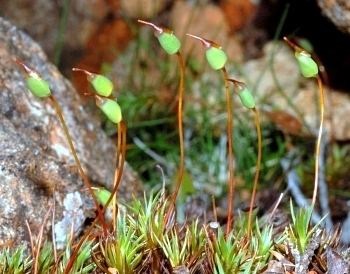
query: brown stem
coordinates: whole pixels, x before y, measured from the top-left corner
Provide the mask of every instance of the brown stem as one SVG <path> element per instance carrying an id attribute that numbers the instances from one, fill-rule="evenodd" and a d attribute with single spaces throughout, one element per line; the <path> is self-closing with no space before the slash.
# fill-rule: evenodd
<path id="1" fill-rule="evenodd" d="M 260 171 L 261 167 L 262 147 L 262 137 L 260 123 L 260 119 L 258 110 L 255 108 L 251 109 L 253 110 L 255 118 L 255 124 L 257 133 L 258 143 L 258 155 L 256 164 L 256 168 L 254 180 L 253 189 L 252 195 L 250 203 L 248 219 L 248 234 L 252 233 L 251 232 L 252 222 L 252 214 L 255 200 L 256 196 L 256 192 L 259 179 Z"/>
<path id="2" fill-rule="evenodd" d="M 312 201 L 312 205 L 311 203 L 312 208 L 314 208 L 316 201 L 317 192 L 318 188 L 319 168 L 319 164 L 320 150 L 321 140 L 323 132 L 324 114 L 324 93 L 322 80 L 319 75 L 318 77 L 317 75 L 317 81 L 319 90 L 320 118 L 320 124 L 319 128 L 317 141 L 316 145 L 315 160 L 315 178 L 313 194 Z"/>
<path id="3" fill-rule="evenodd" d="M 104 216 L 102 211 L 100 208 L 97 200 L 92 189 L 92 184 L 91 184 L 82 167 L 80 161 L 78 157 L 71 137 L 67 126 L 63 116 L 62 109 L 53 95 L 52 94 L 49 98 L 51 99 L 52 104 L 54 107 L 56 111 L 58 117 L 63 128 L 64 133 L 68 142 L 71 152 L 77 165 L 80 176 L 94 201 L 96 209 L 97 209 L 98 213 L 98 218 L 100 223 L 103 228 L 105 234 L 107 232 L 107 228 L 104 220 Z"/>
<path id="4" fill-rule="evenodd" d="M 116 199 L 116 193 L 119 187 L 121 180 L 122 177 L 125 160 L 126 150 L 126 133 L 127 129 L 126 125 L 124 121 L 121 121 L 118 125 L 118 136 L 117 147 L 118 145 L 117 152 L 118 153 L 117 160 L 117 166 L 115 170 L 114 180 L 113 185 L 113 189 L 110 196 L 105 205 L 103 209 L 103 213 L 108 207 L 108 206 L 112 200 L 112 199 Z M 117 213 L 117 207 L 115 213 L 116 215 Z"/>
<path id="5" fill-rule="evenodd" d="M 283 40 L 296 52 L 300 52 L 304 51 L 303 49 L 294 43 L 286 37 L 283 37 Z"/>
<path id="6" fill-rule="evenodd" d="M 229 191 L 228 198 L 227 221 L 226 230 L 226 238 L 229 234 L 234 221 L 233 214 L 234 195 L 235 185 L 234 177 L 233 162 L 233 142 L 232 144 L 233 121 L 232 104 L 231 95 L 229 91 L 229 84 L 227 71 L 224 67 L 222 70 L 224 77 L 225 86 L 226 100 L 227 122 L 227 127 L 228 149 L 228 169 L 229 173 L 228 182 Z"/>
<path id="7" fill-rule="evenodd" d="M 42 223 L 40 227 L 39 233 L 35 249 L 36 249 L 36 253 L 34 259 L 34 268 L 33 273 L 36 274 L 38 273 L 39 261 L 40 252 L 43 238 L 44 228 L 48 219 L 52 209 L 52 205 L 51 205 L 48 211 L 45 215 Z"/>
<path id="8" fill-rule="evenodd" d="M 184 86 L 184 80 L 185 66 L 183 58 L 180 52 L 177 52 L 178 61 L 179 65 L 180 75 L 178 91 L 178 109 L 177 113 L 178 119 L 179 141 L 180 151 L 180 160 L 178 174 L 174 192 L 171 199 L 170 206 L 165 217 L 165 223 L 167 223 L 169 218 L 173 212 L 176 202 L 177 197 L 183 180 L 185 165 L 184 137 L 183 128 L 183 108 Z"/>
<path id="9" fill-rule="evenodd" d="M 118 185 L 119 184 L 118 179 L 118 178 L 120 171 L 120 159 L 122 151 L 121 149 L 122 139 L 123 138 L 122 133 L 122 127 L 121 123 L 118 123 L 117 128 L 117 141 L 116 158 L 117 164 L 116 162 L 116 167 L 114 175 L 113 188 L 118 188 L 117 184 Z M 112 202 L 113 214 L 113 231 L 115 231 L 116 226 L 117 210 L 116 195 L 114 195 L 113 198 Z"/>
<path id="10" fill-rule="evenodd" d="M 26 224 L 29 236 L 29 238 L 31 249 L 32 257 L 35 258 L 35 253 L 36 255 L 35 249 L 34 240 L 31 230 L 30 226 L 27 219 L 26 221 L 25 219 L 25 224 Z"/>

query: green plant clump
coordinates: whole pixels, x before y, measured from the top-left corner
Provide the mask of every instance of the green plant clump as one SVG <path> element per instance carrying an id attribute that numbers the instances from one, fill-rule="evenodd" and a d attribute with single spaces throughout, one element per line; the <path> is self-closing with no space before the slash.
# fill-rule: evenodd
<path id="1" fill-rule="evenodd" d="M 181 225 L 174 222 L 166 226 L 163 221 L 165 217 L 167 200 L 164 194 L 159 193 L 143 200 L 137 200 L 127 205 L 121 204 L 117 206 L 124 209 L 118 212 L 116 230 L 108 235 L 90 235 L 89 239 L 79 249 L 73 265 L 69 273 L 142 273 L 150 271 L 154 273 L 165 273 L 179 270 L 186 271 L 185 273 L 212 273 L 222 274 L 241 273 L 263 273 L 272 258 L 272 254 L 279 254 L 287 260 L 294 261 L 290 254 L 283 253 L 288 249 L 288 241 L 294 244 L 301 253 L 308 248 L 309 242 L 319 225 L 312 227 L 310 223 L 312 209 L 301 209 L 295 214 L 292 208 L 292 224 L 283 232 L 276 235 L 273 231 L 273 226 L 268 224 L 261 227 L 264 222 L 256 217 L 252 234 L 248 233 L 248 216 L 242 213 L 229 235 L 225 236 L 222 226 L 214 229 L 206 224 L 199 225 L 198 220 Z M 74 249 L 74 243 L 70 240 L 64 250 L 58 252 L 55 260 L 52 243 L 46 242 L 39 253 L 38 268 L 40 273 L 65 273 Z M 31 272 L 34 258 L 30 255 L 25 257 L 23 247 L 18 247 L 13 251 L 6 249 L 0 250 L 0 273 L 14 273 L 23 274 Z M 328 238 L 320 243 L 319 252 L 315 256 L 320 259 L 326 253 L 326 247 L 332 245 Z M 99 193 L 109 194 L 107 190 L 101 189 Z"/>

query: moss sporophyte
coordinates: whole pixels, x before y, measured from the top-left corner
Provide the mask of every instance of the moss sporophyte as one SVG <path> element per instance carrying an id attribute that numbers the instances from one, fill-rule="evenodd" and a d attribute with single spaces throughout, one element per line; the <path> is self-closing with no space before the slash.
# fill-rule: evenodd
<path id="1" fill-rule="evenodd" d="M 321 142 L 323 132 L 324 116 L 324 92 L 322 80 L 319 74 L 319 70 L 318 65 L 307 51 L 302 48 L 289 40 L 287 37 L 283 37 L 284 41 L 286 41 L 289 46 L 294 50 L 296 59 L 301 73 L 305 78 L 315 78 L 317 79 L 319 94 L 320 118 L 320 122 L 315 152 L 315 177 L 313 194 L 312 201 L 312 209 L 316 202 L 317 191 L 318 187 L 319 170 L 320 150 Z"/>
<path id="2" fill-rule="evenodd" d="M 231 227 L 233 223 L 233 210 L 235 185 L 233 165 L 233 119 L 232 102 L 231 95 L 229 91 L 229 87 L 228 76 L 225 66 L 228 58 L 226 54 L 218 44 L 214 42 L 192 34 L 187 34 L 187 35 L 200 41 L 206 47 L 206 51 L 205 55 L 208 63 L 212 69 L 222 71 L 225 84 L 226 105 L 227 119 L 227 127 L 228 149 L 228 169 L 229 173 L 228 180 L 228 184 L 229 192 L 228 197 L 227 220 L 226 232 L 226 236 L 228 236 L 231 230 Z"/>
<path id="3" fill-rule="evenodd" d="M 185 168 L 185 153 L 184 144 L 183 121 L 183 109 L 184 87 L 184 80 L 185 66 L 184 62 L 183 57 L 180 51 L 181 43 L 174 33 L 168 29 L 162 28 L 152 23 L 142 20 L 137 21 L 142 24 L 147 25 L 153 28 L 156 36 L 161 46 L 167 54 L 172 55 L 176 54 L 178 60 L 180 76 L 178 90 L 178 103 L 177 114 L 179 138 L 180 156 L 180 160 L 175 188 L 165 220 L 165 222 L 168 222 L 169 218 L 172 214 L 175 206 L 176 200 L 183 180 Z"/>
<path id="4" fill-rule="evenodd" d="M 112 123 L 118 124 L 122 119 L 122 114 L 121 109 L 119 105 L 116 100 L 112 97 L 112 93 L 114 88 L 114 86 L 111 80 L 104 76 L 99 74 L 92 73 L 86 70 L 78 68 L 73 68 L 72 71 L 82 72 L 86 74 L 88 80 L 91 84 L 95 93 L 91 94 L 87 93 L 87 95 L 94 97 L 96 104 Z"/>
<path id="5" fill-rule="evenodd" d="M 102 209 L 99 207 L 99 215 L 104 216 L 105 212 L 109 206 L 112 201 L 112 208 L 113 212 L 112 219 L 113 231 L 115 231 L 116 225 L 116 217 L 118 214 L 118 209 L 116 201 L 116 194 L 120 184 L 124 168 L 126 149 L 126 134 L 127 128 L 125 123 L 123 122 L 121 108 L 114 98 L 112 98 L 112 94 L 114 87 L 112 81 L 103 75 L 95 74 L 85 70 L 77 68 L 73 68 L 72 70 L 82 72 L 87 75 L 87 79 L 91 84 L 94 90 L 95 94 L 86 94 L 94 97 L 96 104 L 111 122 L 117 125 L 117 146 L 116 153 L 117 163 L 115 168 L 112 191 L 109 196 L 107 191 L 104 192 L 97 188 L 93 188 L 92 190 L 94 197 L 97 196 L 96 200 L 102 204 Z M 82 237 L 79 243 L 75 249 L 64 272 L 68 274 L 72 268 L 76 257 L 81 246 L 89 235 L 93 226 L 93 224 L 83 238 Z"/>
<path id="6" fill-rule="evenodd" d="M 90 194 L 94 201 L 96 209 L 98 212 L 98 220 L 106 233 L 107 229 L 104 219 L 102 211 L 99 206 L 98 202 L 94 193 L 92 189 L 92 185 L 90 181 L 86 175 L 83 169 L 79 159 L 69 131 L 64 118 L 62 110 L 58 102 L 53 95 L 50 88 L 48 83 L 40 77 L 38 73 L 25 64 L 19 60 L 14 61 L 25 71 L 26 77 L 26 83 L 27 87 L 32 94 L 36 97 L 41 98 L 47 98 L 51 103 L 55 110 L 61 124 L 72 154 L 77 165 L 80 177 L 81 177 L 85 186 L 88 190 Z"/>
<path id="7" fill-rule="evenodd" d="M 36 73 L 30 72 L 26 80 L 26 84 L 28 88 L 32 93 L 35 96 L 41 98 L 49 97 L 51 94 L 51 92 L 48 83 L 40 78 Z"/>
<path id="8" fill-rule="evenodd" d="M 178 53 L 181 47 L 181 43 L 179 39 L 175 36 L 173 32 L 167 29 L 163 28 L 160 27 L 152 23 L 142 20 L 138 20 L 139 23 L 147 25 L 151 27 L 155 30 L 155 34 L 161 46 L 166 52 L 167 54 L 172 55 Z"/>
<path id="9" fill-rule="evenodd" d="M 252 213 L 255 201 L 261 166 L 262 150 L 262 137 L 260 123 L 260 116 L 256 106 L 255 100 L 251 92 L 245 84 L 245 83 L 232 79 L 226 79 L 233 83 L 235 88 L 235 91 L 238 95 L 240 99 L 242 105 L 253 112 L 255 119 L 254 118 L 257 133 L 258 145 L 257 144 L 258 150 L 258 154 L 254 179 L 253 188 L 249 209 L 248 222 L 248 228 L 247 226 L 248 233 L 252 233 L 252 221 L 253 215 Z"/>
<path id="10" fill-rule="evenodd" d="M 116 124 L 117 124 L 122 121 L 122 116 L 121 109 L 118 103 L 114 100 L 107 98 L 96 96 L 96 104 L 108 118 L 110 121 Z"/>
<path id="11" fill-rule="evenodd" d="M 120 184 L 125 161 L 126 147 L 126 134 L 127 128 L 125 123 L 122 119 L 122 113 L 121 108 L 112 94 L 114 87 L 113 82 L 105 76 L 98 74 L 92 73 L 83 69 L 78 68 L 74 68 L 71 70 L 86 73 L 87 79 L 91 84 L 95 93 L 92 95 L 95 99 L 96 104 L 101 110 L 105 114 L 109 121 L 117 125 L 117 153 L 116 151 L 117 165 L 115 171 L 113 183 L 113 189 L 109 198 L 105 203 L 103 209 L 103 213 L 112 201 L 113 204 L 113 225 L 115 229 L 116 223 L 117 208 L 116 199 L 116 193 L 118 189 Z M 100 192 L 95 192 L 96 194 L 100 194 Z"/>
<path id="12" fill-rule="evenodd" d="M 295 56 L 299 66 L 301 72 L 304 77 L 309 78 L 313 77 L 317 77 L 317 76 L 319 72 L 317 63 L 313 60 L 310 54 L 303 50 L 303 51 L 298 52 L 298 51 L 295 52 Z"/>
<path id="13" fill-rule="evenodd" d="M 92 73 L 86 70 L 78 68 L 74 68 L 71 70 L 75 71 L 79 71 L 84 73 L 87 75 L 87 79 L 91 84 L 93 88 L 96 93 L 97 94 L 103 97 L 107 97 L 111 96 L 114 87 L 112 81 L 103 75 Z"/>
<path id="14" fill-rule="evenodd" d="M 23 69 L 26 75 L 26 85 L 30 92 L 36 97 L 41 98 L 45 98 L 51 96 L 51 91 L 48 83 L 39 76 L 39 74 L 32 69 L 21 61 L 17 59 L 13 60 Z"/>
<path id="15" fill-rule="evenodd" d="M 222 50 L 221 46 L 214 42 L 200 37 L 195 35 L 190 34 L 186 34 L 189 36 L 198 40 L 202 42 L 202 44 L 206 47 L 206 51 L 205 55 L 208 63 L 211 67 L 212 69 L 216 70 L 220 70 L 225 68 L 225 65 L 228 59 L 226 53 Z"/>

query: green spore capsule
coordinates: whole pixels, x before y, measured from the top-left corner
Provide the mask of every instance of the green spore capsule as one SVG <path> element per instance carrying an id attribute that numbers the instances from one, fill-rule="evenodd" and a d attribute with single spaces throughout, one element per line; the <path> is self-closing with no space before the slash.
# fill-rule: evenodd
<path id="1" fill-rule="evenodd" d="M 161 46 L 169 55 L 176 54 L 179 50 L 181 46 L 181 44 L 178 38 L 172 33 L 166 32 L 162 32 L 162 33 L 157 36 L 159 37 L 157 37 Z"/>
<path id="2" fill-rule="evenodd" d="M 26 80 L 26 84 L 28 88 L 34 96 L 41 98 L 49 97 L 51 95 L 51 91 L 50 90 L 49 85 L 46 81 L 42 79 L 38 76 L 34 74 L 33 75 L 29 75 Z"/>
<path id="3" fill-rule="evenodd" d="M 224 68 L 225 64 L 227 60 L 227 56 L 225 52 L 220 48 L 216 47 L 211 47 L 207 49 L 206 54 L 206 58 L 210 66 L 215 70 L 219 70 L 223 68 Z"/>
<path id="4" fill-rule="evenodd" d="M 116 124 L 117 124 L 122 120 L 122 116 L 121 109 L 118 103 L 114 100 L 106 98 L 99 98 L 99 100 L 97 100 L 97 105 L 108 118 L 110 121 Z"/>
<path id="5" fill-rule="evenodd" d="M 311 55 L 304 51 L 300 51 L 302 52 L 296 52 L 295 55 L 296 58 L 302 75 L 307 78 L 316 77 L 318 74 L 318 66 L 316 62 L 312 59 Z"/>
<path id="6" fill-rule="evenodd" d="M 240 99 L 243 106 L 249 109 L 251 109 L 255 108 L 256 105 L 255 102 L 253 95 L 251 93 L 248 88 L 244 87 L 238 94 Z"/>
<path id="7" fill-rule="evenodd" d="M 111 192 L 110 192 L 104 188 L 100 187 L 98 188 L 93 188 L 93 191 L 95 195 L 98 202 L 103 206 L 105 206 L 111 195 Z"/>
<path id="8" fill-rule="evenodd" d="M 101 96 L 108 97 L 110 96 L 113 90 L 113 84 L 111 80 L 106 77 L 102 75 L 97 74 L 93 74 L 88 77 L 88 78 L 93 87 L 97 94 Z"/>

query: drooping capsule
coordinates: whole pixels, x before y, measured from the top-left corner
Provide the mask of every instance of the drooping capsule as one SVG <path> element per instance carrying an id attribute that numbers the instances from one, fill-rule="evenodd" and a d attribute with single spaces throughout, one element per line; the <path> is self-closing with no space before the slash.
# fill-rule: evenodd
<path id="1" fill-rule="evenodd" d="M 122 114 L 121 109 L 118 103 L 114 100 L 107 98 L 100 97 L 96 97 L 96 103 L 97 105 L 107 117 L 110 121 L 116 124 L 118 124 L 122 119 Z"/>
<path id="2" fill-rule="evenodd" d="M 240 99 L 243 106 L 249 109 L 251 109 L 255 108 L 256 104 L 255 105 L 255 100 L 252 94 L 248 88 L 247 87 L 243 87 L 238 93 Z"/>
<path id="3" fill-rule="evenodd" d="M 181 43 L 177 37 L 171 32 L 167 31 L 163 31 L 158 35 L 157 36 L 159 42 L 162 48 L 170 55 L 176 54 L 180 49 L 181 45 Z"/>
<path id="4" fill-rule="evenodd" d="M 33 95 L 37 97 L 42 98 L 48 97 L 51 95 L 51 91 L 47 82 L 41 78 L 35 73 L 30 73 L 26 79 L 26 85 Z"/>
<path id="5" fill-rule="evenodd" d="M 92 73 L 84 69 L 78 68 L 74 68 L 71 70 L 76 71 L 82 72 L 87 75 L 87 79 L 91 84 L 94 90 L 99 96 L 108 97 L 112 94 L 113 88 L 114 88 L 113 83 L 111 80 L 104 76 L 99 74 Z"/>
<path id="6" fill-rule="evenodd" d="M 198 36 L 191 34 L 185 34 L 202 42 L 203 45 L 207 48 L 206 53 L 206 58 L 209 64 L 214 70 L 218 70 L 223 69 L 228 59 L 226 54 L 219 45 L 216 44 L 216 43 Z"/>
<path id="7" fill-rule="evenodd" d="M 173 32 L 166 29 L 164 29 L 150 22 L 142 20 L 139 19 L 138 22 L 142 24 L 147 25 L 151 27 L 155 30 L 155 33 L 162 48 L 170 55 L 176 54 L 180 50 L 181 44 L 180 40 L 175 36 Z"/>
<path id="8" fill-rule="evenodd" d="M 315 77 L 318 75 L 318 71 L 319 72 L 317 63 L 314 61 L 310 54 L 305 51 L 296 51 L 295 54 L 300 70 L 302 75 L 307 78 Z"/>
<path id="9" fill-rule="evenodd" d="M 218 70 L 223 69 L 227 61 L 227 56 L 225 52 L 219 47 L 212 46 L 208 48 L 206 52 L 206 58 L 210 66 L 215 70 Z"/>
<path id="10" fill-rule="evenodd" d="M 101 96 L 108 97 L 111 95 L 114 87 L 112 81 L 106 77 L 102 75 L 98 74 L 92 74 L 88 76 L 88 79 L 97 94 Z"/>

